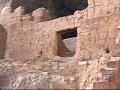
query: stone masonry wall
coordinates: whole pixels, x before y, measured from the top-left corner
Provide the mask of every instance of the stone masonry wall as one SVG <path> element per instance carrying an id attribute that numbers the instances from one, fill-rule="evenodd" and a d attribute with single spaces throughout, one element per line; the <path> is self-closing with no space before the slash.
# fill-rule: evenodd
<path id="1" fill-rule="evenodd" d="M 80 19 L 76 18 L 75 16 L 71 16 L 64 18 L 59 19 L 47 22 L 40 23 L 38 24 L 38 28 L 36 32 L 37 38 L 38 38 L 37 40 L 40 50 L 41 48 L 43 53 L 44 52 L 48 55 L 54 54 L 52 55 L 57 55 L 57 32 L 60 31 L 65 30 L 70 28 L 74 28 L 77 27 L 78 36 L 77 37 L 76 55 L 77 59 L 82 59 L 80 60 L 87 59 L 94 59 L 99 57 L 105 53 L 106 53 L 108 49 L 111 52 L 115 49 L 119 48 L 119 45 L 115 43 L 115 41 L 118 36 L 118 32 L 117 28 L 118 24 L 119 16 L 118 14 L 113 13 L 107 16 L 94 19 L 84 20 L 83 19 L 81 16 Z"/>
<path id="2" fill-rule="evenodd" d="M 16 60 L 21 59 L 23 60 L 36 57 L 37 54 L 36 53 L 37 49 L 36 51 L 35 33 L 35 23 L 37 23 L 33 21 L 33 17 L 29 15 L 23 15 L 22 13 L 23 11 L 15 9 L 17 10 L 11 13 L 9 12 L 8 8 L 4 13 L 4 15 L 2 12 L 1 17 L 3 18 L 0 18 L 0 22 L 3 26 L 4 27 L 6 32 L 7 32 L 7 36 L 6 53 L 5 58 L 9 58 L 16 59 Z M 6 12 L 7 10 L 7 14 Z"/>
<path id="3" fill-rule="evenodd" d="M 7 53 L 8 57 L 14 58 L 16 59 L 33 58 L 42 54 L 52 57 L 54 57 L 54 55 L 57 55 L 57 48 L 58 50 L 57 43 L 58 43 L 57 36 L 57 32 L 60 31 L 77 27 L 78 29 L 78 35 L 77 40 L 76 53 L 75 57 L 79 59 L 97 58 L 97 57 L 101 56 L 101 54 L 105 53 L 105 49 L 110 49 L 111 52 L 111 48 L 107 43 L 113 43 L 112 48 L 116 46 L 115 45 L 114 41 L 117 36 L 117 23 L 119 18 L 118 9 L 119 11 L 118 3 L 119 5 L 119 0 L 111 1 L 111 0 L 105 3 L 102 1 L 97 0 L 93 1 L 89 1 L 89 7 L 85 10 L 81 12 L 77 11 L 76 10 L 75 15 L 64 17 L 49 21 L 43 22 L 39 22 L 39 23 L 35 20 L 32 19 L 35 17 L 27 15 L 23 15 L 24 10 L 23 9 L 19 10 L 21 8 L 17 8 L 14 12 L 11 12 L 10 8 L 5 9 L 3 14 L 3 11 L 1 20 L 0 18 L 1 24 L 3 24 L 8 32 L 8 38 L 9 38 L 7 46 L 8 50 Z M 106 14 L 100 15 L 101 16 L 94 14 L 101 10 L 98 10 L 98 6 L 99 8 L 101 7 L 102 12 L 106 12 L 104 13 Z M 89 50 L 90 47 L 94 45 L 95 42 L 94 50 Z M 95 8 L 94 12 L 88 12 L 89 10 Z M 93 13 L 93 17 L 89 18 L 89 15 Z M 87 46 L 84 44 L 88 44 L 90 46 Z M 91 38 L 93 40 L 88 40 L 89 37 L 89 39 Z M 84 13 L 88 13 L 85 16 Z M 108 41 L 106 41 L 102 39 L 106 39 Z M 84 43 L 82 43 L 82 40 L 84 40 Z M 113 34 L 111 36 L 111 33 L 115 33 Z M 92 19 L 92 18 L 96 18 L 97 19 Z M 17 40 L 12 40 L 12 39 L 16 39 Z M 104 35 L 102 34 L 100 33 L 104 33 Z M 12 37 L 15 36 L 16 38 Z M 106 42 L 106 45 L 105 44 L 104 42 Z M 81 45 L 83 46 L 84 45 L 82 48 Z M 108 6 L 109 8 L 106 7 Z M 111 10 L 113 11 L 108 11 Z M 108 12 L 110 13 L 105 13 Z"/>
<path id="4" fill-rule="evenodd" d="M 0 34 L 3 29 L 7 34 L 7 38 L 5 58 L 0 60 L 0 88 L 7 89 L 115 89 L 119 89 L 120 67 L 119 68 L 120 62 L 120 56 L 119 49 L 120 45 L 119 40 L 119 23 L 120 19 L 119 10 L 119 4 L 120 0 L 105 0 L 107 1 L 99 0 L 89 0 L 89 6 L 86 10 L 82 11 L 76 11 L 74 15 L 59 18 L 54 20 L 41 22 L 33 15 L 24 15 L 24 11 L 21 7 L 17 8 L 13 13 L 10 7 L 6 7 L 0 15 L 0 24 L 3 26 L 0 26 Z M 74 29 L 72 28 L 77 28 L 77 37 L 76 52 L 73 57 L 62 57 L 58 56 L 58 41 L 62 41 L 57 32 L 62 31 L 69 29 Z M 0 57 L 2 55 L 0 51 Z M 1 35 L 0 38 L 1 41 Z"/>
<path id="5" fill-rule="evenodd" d="M 105 0 L 107 1 L 101 0 L 88 0 L 89 6 L 88 4 L 88 8 L 80 12 L 78 11 L 75 13 L 79 13 L 77 12 L 81 13 L 82 16 L 84 16 L 84 19 L 90 19 L 99 17 L 103 17 L 116 11 L 119 11 L 119 6 L 120 0 Z"/>

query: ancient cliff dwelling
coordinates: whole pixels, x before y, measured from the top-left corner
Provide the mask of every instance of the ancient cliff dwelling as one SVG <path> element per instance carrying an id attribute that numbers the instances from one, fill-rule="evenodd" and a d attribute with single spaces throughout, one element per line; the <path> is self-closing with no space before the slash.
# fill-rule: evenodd
<path id="1" fill-rule="evenodd" d="M 0 89 L 115 89 L 120 89 L 120 0 L 0 0 Z"/>

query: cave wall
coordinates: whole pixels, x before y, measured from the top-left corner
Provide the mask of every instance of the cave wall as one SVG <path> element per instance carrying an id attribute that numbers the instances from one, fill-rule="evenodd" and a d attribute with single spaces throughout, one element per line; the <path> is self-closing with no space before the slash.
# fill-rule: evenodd
<path id="1" fill-rule="evenodd" d="M 6 6 L 8 6 L 10 2 L 10 0 L 0 0 L 0 11 Z"/>
<path id="2" fill-rule="evenodd" d="M 31 13 L 35 10 L 39 8 L 43 7 L 50 11 L 51 16 L 54 18 L 63 17 L 61 16 L 66 16 L 74 14 L 75 11 L 77 10 L 81 10 L 85 9 L 88 5 L 88 0 L 5 0 L 3 4 L 3 0 L 2 0 L 0 4 L 2 5 L 1 8 L 5 6 L 7 2 L 8 6 L 12 7 L 13 11 L 14 10 L 20 6 L 23 6 L 25 8 L 25 12 L 26 14 Z"/>

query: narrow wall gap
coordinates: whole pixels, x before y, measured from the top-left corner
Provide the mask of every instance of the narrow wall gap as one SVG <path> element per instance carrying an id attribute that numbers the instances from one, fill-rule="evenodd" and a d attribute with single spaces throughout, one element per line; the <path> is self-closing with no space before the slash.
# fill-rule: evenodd
<path id="1" fill-rule="evenodd" d="M 6 50 L 6 46 L 7 38 L 7 33 L 5 29 L 0 25 L 0 59 L 4 59 Z"/>

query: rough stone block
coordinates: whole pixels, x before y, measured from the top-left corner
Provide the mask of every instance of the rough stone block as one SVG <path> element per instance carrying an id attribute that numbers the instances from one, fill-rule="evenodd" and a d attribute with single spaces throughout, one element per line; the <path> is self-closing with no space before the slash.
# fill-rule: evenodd
<path id="1" fill-rule="evenodd" d="M 93 85 L 93 89 L 97 90 L 98 89 L 110 89 L 110 84 L 109 86 L 110 82 L 108 81 L 103 81 L 101 82 L 94 82 Z"/>
<path id="2" fill-rule="evenodd" d="M 113 74 L 113 73 L 115 70 L 115 68 L 104 68 L 99 71 L 103 74 L 101 75 L 109 75 Z"/>
<path id="3" fill-rule="evenodd" d="M 110 68 L 116 68 L 117 66 L 117 61 L 108 61 L 106 64 L 107 67 Z"/>

